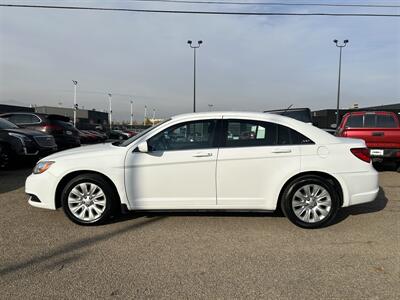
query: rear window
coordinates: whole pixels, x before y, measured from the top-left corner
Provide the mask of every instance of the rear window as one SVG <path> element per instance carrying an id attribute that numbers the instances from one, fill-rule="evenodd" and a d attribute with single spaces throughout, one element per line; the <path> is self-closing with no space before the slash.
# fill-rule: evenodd
<path id="1" fill-rule="evenodd" d="M 364 115 L 353 115 L 349 116 L 347 120 L 346 127 L 355 128 L 396 128 L 397 126 L 396 122 L 393 116 L 389 115 L 375 114 L 368 113 Z"/>
<path id="2" fill-rule="evenodd" d="M 396 124 L 394 117 L 390 115 L 377 115 L 376 122 L 377 127 L 386 128 L 393 128 L 397 127 Z"/>
<path id="3" fill-rule="evenodd" d="M 354 128 L 363 127 L 363 116 L 361 115 L 350 115 L 347 120 L 346 127 L 350 127 Z"/>
<path id="4" fill-rule="evenodd" d="M 51 123 L 56 124 L 64 128 L 73 129 L 75 128 L 72 123 L 62 121 L 58 120 L 51 120 Z"/>
<path id="5" fill-rule="evenodd" d="M 376 127 L 376 115 L 374 114 L 366 114 L 364 117 L 364 127 L 367 128 L 372 128 Z"/>

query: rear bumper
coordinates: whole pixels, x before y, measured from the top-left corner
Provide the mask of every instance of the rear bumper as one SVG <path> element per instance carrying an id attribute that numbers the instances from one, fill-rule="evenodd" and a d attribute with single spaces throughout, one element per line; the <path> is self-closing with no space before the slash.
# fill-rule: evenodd
<path id="1" fill-rule="evenodd" d="M 371 170 L 367 172 L 343 173 L 337 175 L 340 179 L 342 185 L 343 191 L 343 207 L 365 203 L 370 202 L 375 200 L 377 196 L 379 191 L 378 172 L 371 166 Z"/>
<path id="2" fill-rule="evenodd" d="M 371 154 L 371 158 L 375 161 L 377 161 L 385 159 L 396 159 L 400 160 L 400 149 L 398 148 L 385 149 L 379 148 L 381 149 L 375 148 L 371 148 L 370 150 Z M 378 151 L 381 150 L 382 150 L 383 153 L 381 154 L 377 154 L 376 151 L 380 152 Z"/>

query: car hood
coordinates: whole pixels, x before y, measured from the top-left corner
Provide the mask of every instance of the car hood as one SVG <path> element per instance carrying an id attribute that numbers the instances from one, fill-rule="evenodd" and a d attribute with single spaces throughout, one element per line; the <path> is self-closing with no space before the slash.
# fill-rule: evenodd
<path id="1" fill-rule="evenodd" d="M 119 152 L 124 152 L 126 148 L 124 147 L 119 147 L 115 146 L 110 143 L 102 143 L 104 144 L 99 144 L 87 146 L 83 146 L 71 149 L 58 152 L 46 157 L 41 160 L 49 160 L 72 159 L 83 159 L 87 157 L 103 157 L 109 154 L 113 154 Z"/>
<path id="2" fill-rule="evenodd" d="M 17 133 L 29 136 L 46 136 L 48 135 L 44 133 L 36 130 L 25 129 L 21 128 L 13 128 L 9 129 L 3 129 L 3 130 L 8 132 Z"/>

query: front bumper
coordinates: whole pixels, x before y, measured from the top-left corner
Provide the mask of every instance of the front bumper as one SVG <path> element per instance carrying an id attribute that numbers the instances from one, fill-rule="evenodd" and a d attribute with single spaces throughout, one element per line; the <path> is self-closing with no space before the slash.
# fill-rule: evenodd
<path id="1" fill-rule="evenodd" d="M 55 195 L 57 184 L 58 183 L 57 178 L 48 171 L 41 174 L 32 174 L 26 179 L 25 186 L 25 193 L 31 196 L 28 201 L 31 206 L 54 210 L 56 209 L 55 200 Z"/>

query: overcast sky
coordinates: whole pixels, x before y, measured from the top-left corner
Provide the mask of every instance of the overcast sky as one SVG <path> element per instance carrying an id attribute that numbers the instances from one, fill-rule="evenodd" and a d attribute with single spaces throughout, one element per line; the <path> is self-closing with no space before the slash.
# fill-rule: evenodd
<path id="1" fill-rule="evenodd" d="M 264 16 L 260 17 L 151 14 L 120 12 L 73 11 L 8 8 L 0 8 L 0 103 L 46 105 L 71 107 L 73 103 L 73 79 L 78 81 L 78 104 L 87 108 L 101 110 L 108 109 L 107 93 L 113 93 L 113 110 L 116 120 L 129 120 L 130 99 L 135 103 L 135 118 L 142 119 L 145 104 L 151 110 L 155 108 L 158 116 L 164 117 L 192 110 L 193 72 L 193 52 L 186 43 L 188 39 L 205 41 L 198 52 L 197 102 L 198 111 L 208 110 L 208 104 L 214 104 L 214 110 L 246 110 L 257 111 L 286 107 L 290 105 L 315 109 L 334 108 L 336 104 L 338 61 L 339 50 L 334 46 L 333 39 L 349 39 L 351 43 L 343 50 L 342 87 L 342 107 L 347 108 L 353 103 L 365 106 L 400 102 L 400 18 L 364 18 Z M 292 8 L 252 6 L 248 7 L 224 6 L 135 3 L 131 1 L 14 1 L 0 0 L 0 3 L 61 4 L 110 7 L 173 9 L 272 11 L 300 11 L 400 13 L 398 9 L 364 9 Z M 382 1 L 350 1 L 354 3 L 382 3 Z M 399 3 L 395 1 L 383 1 L 387 3 Z"/>

